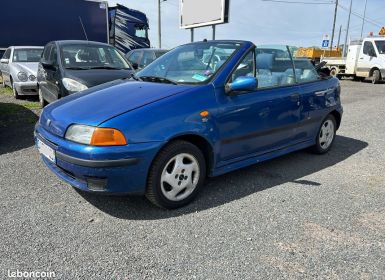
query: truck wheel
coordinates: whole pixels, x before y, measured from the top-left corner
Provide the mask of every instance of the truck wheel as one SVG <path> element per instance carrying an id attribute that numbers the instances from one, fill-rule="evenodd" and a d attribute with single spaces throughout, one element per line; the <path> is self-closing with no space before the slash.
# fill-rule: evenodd
<path id="1" fill-rule="evenodd" d="M 171 143 L 161 150 L 153 162 L 147 179 L 146 196 L 152 203 L 160 207 L 168 209 L 172 209 L 184 206 L 193 200 L 202 186 L 206 176 L 206 163 L 202 151 L 197 147 L 189 142 L 183 141 L 176 141 Z"/>
<path id="2" fill-rule="evenodd" d="M 378 84 L 381 79 L 381 74 L 379 70 L 374 70 L 372 76 L 372 83 L 374 84 Z"/>
<path id="3" fill-rule="evenodd" d="M 337 74 L 337 69 L 336 68 L 332 68 L 330 72 L 330 75 L 334 77 L 337 77 L 338 79 Z"/>

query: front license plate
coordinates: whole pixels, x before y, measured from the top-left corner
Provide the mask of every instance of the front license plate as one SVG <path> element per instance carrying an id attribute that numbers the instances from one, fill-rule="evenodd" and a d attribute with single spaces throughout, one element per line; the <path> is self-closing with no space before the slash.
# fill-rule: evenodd
<path id="1" fill-rule="evenodd" d="M 55 163 L 56 163 L 56 158 L 54 149 L 53 149 L 44 143 L 39 139 L 37 139 L 37 146 L 40 153 L 52 162 Z"/>

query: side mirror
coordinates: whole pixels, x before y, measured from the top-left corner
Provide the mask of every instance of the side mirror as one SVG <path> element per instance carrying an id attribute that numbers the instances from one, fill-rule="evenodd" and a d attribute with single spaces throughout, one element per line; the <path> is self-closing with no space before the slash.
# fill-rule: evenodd
<path id="1" fill-rule="evenodd" d="M 258 81 L 257 79 L 253 77 L 242 76 L 237 78 L 234 82 L 226 84 L 225 89 L 226 94 L 231 95 L 236 92 L 249 91 L 255 91 L 258 87 Z"/>
<path id="2" fill-rule="evenodd" d="M 9 64 L 9 59 L 2 59 L 1 58 L 0 63 L 5 64 Z"/>
<path id="3" fill-rule="evenodd" d="M 51 63 L 47 62 L 41 62 L 42 65 L 44 69 L 54 70 L 55 71 L 57 70 L 56 66 Z"/>
<path id="4" fill-rule="evenodd" d="M 139 66 L 138 63 L 132 63 L 132 66 L 134 70 L 138 70 Z"/>

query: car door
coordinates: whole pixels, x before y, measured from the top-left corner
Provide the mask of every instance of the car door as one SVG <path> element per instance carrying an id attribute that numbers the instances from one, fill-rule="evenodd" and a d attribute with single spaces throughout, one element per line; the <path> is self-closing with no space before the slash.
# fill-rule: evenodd
<path id="1" fill-rule="evenodd" d="M 294 59 L 294 63 L 296 75 L 296 79 L 301 88 L 301 110 L 300 121 L 296 129 L 297 138 L 306 141 L 313 141 L 319 129 L 320 124 L 325 117 L 332 106 L 336 105 L 336 91 L 339 91 L 332 80 L 328 78 L 321 78 L 314 66 L 308 59 Z"/>
<path id="2" fill-rule="evenodd" d="M 357 76 L 364 77 L 369 77 L 369 73 L 372 68 L 376 63 L 376 59 L 377 57 L 375 49 L 372 42 L 370 41 L 365 41 L 363 45 L 363 47 L 360 53 L 359 58 L 357 64 Z"/>
<path id="3" fill-rule="evenodd" d="M 250 51 L 233 72 L 228 82 L 234 81 L 237 77 L 254 75 L 258 81 L 258 89 L 230 96 L 223 91 L 218 93 L 218 99 L 220 110 L 216 117 L 221 141 L 219 162 L 233 161 L 266 153 L 295 144 L 295 128 L 300 119 L 300 93 L 301 89 L 290 75 L 293 71 L 293 66 L 289 51 L 286 47 L 281 47 L 286 53 L 286 59 L 278 59 L 273 53 L 260 53 L 256 56 L 255 51 Z"/>
<path id="4" fill-rule="evenodd" d="M 1 62 L 1 69 L 0 69 L 2 74 L 2 78 L 3 78 L 5 83 L 9 85 L 10 85 L 10 69 L 9 65 L 11 57 L 12 49 L 10 48 L 8 48 L 4 54 L 2 58 L 2 59 L 6 59 L 8 60 L 7 64 L 6 62 Z"/>
<path id="5" fill-rule="evenodd" d="M 44 99 L 48 101 L 49 103 L 53 102 L 59 98 L 60 98 L 60 92 L 59 88 L 60 78 L 60 70 L 58 61 L 57 48 L 55 44 L 50 45 L 52 46 L 48 46 L 47 50 L 44 52 L 42 64 L 45 78 L 45 81 L 43 85 L 41 85 L 43 92 Z"/>

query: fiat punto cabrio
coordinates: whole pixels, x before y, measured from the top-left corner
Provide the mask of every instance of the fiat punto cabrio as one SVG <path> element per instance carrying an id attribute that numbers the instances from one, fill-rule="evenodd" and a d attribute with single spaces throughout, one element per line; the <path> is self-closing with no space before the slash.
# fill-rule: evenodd
<path id="1" fill-rule="evenodd" d="M 203 185 L 206 176 L 216 176 L 307 147 L 322 155 L 330 150 L 341 122 L 342 110 L 340 99 L 340 85 L 337 79 L 320 74 L 310 61 L 294 58 L 288 46 L 258 46 L 246 41 L 209 41 L 182 45 L 167 53 L 131 78 L 114 81 L 72 95 L 55 102 L 44 109 L 35 130 L 35 141 L 45 163 L 61 179 L 73 186 L 84 191 L 105 193 L 143 193 L 150 201 L 163 208 L 177 208 L 191 202 Z"/>

